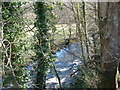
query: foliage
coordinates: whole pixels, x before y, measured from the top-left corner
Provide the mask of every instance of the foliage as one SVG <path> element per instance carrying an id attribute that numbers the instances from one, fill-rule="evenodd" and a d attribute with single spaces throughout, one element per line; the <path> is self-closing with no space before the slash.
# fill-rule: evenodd
<path id="1" fill-rule="evenodd" d="M 97 72 L 96 71 L 89 68 L 90 69 L 88 69 L 81 67 L 80 72 L 80 74 L 74 77 L 75 81 L 74 83 L 73 81 L 73 85 L 72 83 L 71 88 L 97 88 L 98 80 Z"/>
<path id="2" fill-rule="evenodd" d="M 100 42 L 100 39 L 106 40 L 108 41 L 112 39 L 107 38 L 105 39 L 100 37 L 104 36 L 104 29 L 102 33 L 98 32 L 99 28 L 103 29 L 107 27 L 102 28 L 104 23 L 100 22 L 101 27 L 99 27 L 95 24 L 98 17 L 96 17 L 93 13 L 97 15 L 97 11 L 94 11 L 97 7 L 92 4 L 83 2 L 76 3 L 74 2 L 65 3 L 59 2 L 51 2 L 47 1 L 45 2 L 35 2 L 30 3 L 22 2 L 2 2 L 2 17 L 4 38 L 3 41 L 3 60 L 4 65 L 3 86 L 5 88 L 10 87 L 19 88 L 17 87 L 23 88 L 27 88 L 29 83 L 36 88 L 46 88 L 46 76 L 49 72 L 48 73 L 48 69 L 54 68 L 54 70 L 60 86 L 62 89 L 61 79 L 61 75 L 59 78 L 59 74 L 63 70 L 57 71 L 57 63 L 55 66 L 54 62 L 56 58 L 55 54 L 57 50 L 68 52 L 72 57 L 76 57 L 75 59 L 71 60 L 76 62 L 76 58 L 79 60 L 77 65 L 72 67 L 70 64 L 70 69 L 65 70 L 67 71 L 71 69 L 76 76 L 75 76 L 70 88 L 96 88 L 99 86 L 98 73 L 104 72 L 100 69 L 102 61 L 100 62 L 101 57 L 100 55 L 100 51 L 104 51 L 106 53 L 104 49 L 105 44 L 107 49 L 109 43 Z M 73 43 L 78 45 L 80 49 L 80 53 L 75 54 L 73 49 L 73 51 L 68 50 Z M 32 70 L 28 70 L 28 66 L 34 67 L 33 73 L 32 75 Z M 111 51 L 113 47 L 110 47 L 109 50 L 111 53 L 108 52 L 107 54 L 114 54 Z M 105 56 L 108 60 L 110 56 L 108 58 L 103 53 L 103 60 Z M 68 54 L 68 57 L 65 57 L 66 61 L 70 58 Z M 34 14 L 31 10 L 30 12 L 31 8 L 34 9 Z M 78 72 L 73 70 L 73 68 L 76 70 L 78 67 Z M 23 17 L 28 13 L 28 17 Z M 109 80 L 109 75 L 105 74 Z M 101 47 L 100 44 L 104 44 Z M 104 80 L 107 81 L 105 77 Z M 29 4 L 31 4 L 29 8 Z M 105 25 L 109 25 L 109 23 Z M 118 45 L 117 43 L 114 45 Z M 28 11 L 25 10 L 28 9 Z M 110 34 L 113 35 L 113 33 Z M 59 15 L 57 16 L 54 15 Z M 110 19 L 112 20 L 109 16 Z M 105 29 L 108 30 L 110 29 Z M 60 59 L 63 60 L 65 59 Z M 66 67 L 61 67 L 64 68 Z M 95 21 L 94 18 L 95 17 Z"/>
<path id="3" fill-rule="evenodd" d="M 51 44 L 50 46 L 51 42 L 50 44 L 51 40 L 48 38 L 50 37 L 50 33 L 47 31 L 52 30 L 53 32 L 55 31 L 54 22 L 51 20 L 55 18 L 52 12 L 53 6 L 50 5 L 50 4 L 43 2 L 36 2 L 34 6 L 35 10 L 35 14 L 37 15 L 36 18 L 35 26 L 37 29 L 35 33 L 35 37 L 34 35 L 36 42 L 34 48 L 36 52 L 35 59 L 37 62 L 36 73 L 37 71 L 36 80 L 36 84 L 37 84 L 36 86 L 40 88 L 45 88 L 46 74 L 48 68 L 51 61 L 52 60 L 54 60 L 53 56 L 51 54 L 50 48 Z"/>
<path id="4" fill-rule="evenodd" d="M 26 65 L 26 61 L 27 57 L 23 56 L 26 55 L 29 47 L 28 46 L 26 42 L 27 42 L 25 36 L 26 38 L 26 34 L 25 31 L 23 27 L 25 26 L 23 14 L 23 9 L 20 7 L 23 5 L 25 5 L 25 3 L 19 2 L 3 2 L 2 5 L 3 6 L 2 11 L 2 17 L 4 26 L 3 27 L 4 38 L 3 42 L 4 50 L 5 52 L 3 53 L 4 67 L 5 74 L 3 80 L 4 78 L 3 86 L 6 87 L 10 87 L 10 83 L 11 85 L 12 83 L 13 87 L 20 87 L 24 88 L 27 87 L 25 83 L 29 80 L 25 77 L 28 77 L 29 74 L 28 73 L 25 69 Z"/>

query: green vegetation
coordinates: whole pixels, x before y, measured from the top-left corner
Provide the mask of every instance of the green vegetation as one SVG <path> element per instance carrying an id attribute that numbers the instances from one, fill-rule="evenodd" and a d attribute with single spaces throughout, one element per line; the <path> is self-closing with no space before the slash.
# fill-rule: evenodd
<path id="1" fill-rule="evenodd" d="M 119 82 L 120 82 L 119 77 L 119 43 L 119 15 L 119 6 L 118 2 L 110 3 L 105 2 L 105 4 L 101 3 L 77 2 L 71 2 L 67 3 L 61 2 L 51 2 L 45 1 L 47 2 L 2 2 L 2 22 L 3 32 L 1 29 L 0 36 L 1 44 L 2 58 L 3 70 L 0 74 L 4 77 L 0 80 L 3 84 L 2 88 L 21 88 L 26 90 L 28 88 L 42 89 L 51 88 L 58 88 L 62 89 L 67 88 L 116 88 L 120 87 Z"/>
<path id="2" fill-rule="evenodd" d="M 19 87 L 23 88 L 28 87 L 24 84 L 29 80 L 26 77 L 29 75 L 25 68 L 26 68 L 26 61 L 27 57 L 25 57 L 29 48 L 27 44 L 26 37 L 25 39 L 26 35 L 25 31 L 22 27 L 26 26 L 25 25 L 25 23 L 23 23 L 24 18 L 22 17 L 23 13 L 23 9 L 21 8 L 20 7 L 26 3 L 16 2 L 5 2 L 3 3 L 2 4 L 3 7 L 2 10 L 3 25 L 4 23 L 3 30 L 4 35 L 3 46 L 3 50 L 6 52 L 3 52 L 4 68 L 4 75 L 5 73 L 3 84 L 4 87 L 9 87 L 12 83 L 14 88 L 19 88 Z M 18 12 L 19 10 L 19 14 Z"/>

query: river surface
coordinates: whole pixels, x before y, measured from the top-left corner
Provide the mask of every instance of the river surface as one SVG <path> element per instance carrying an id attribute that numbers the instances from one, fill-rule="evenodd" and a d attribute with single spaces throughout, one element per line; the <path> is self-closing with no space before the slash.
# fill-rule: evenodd
<path id="1" fill-rule="evenodd" d="M 61 80 L 62 85 L 63 87 L 67 87 L 67 89 L 70 85 L 70 84 L 74 82 L 74 81 L 73 77 L 69 76 L 75 71 L 76 71 L 81 62 L 80 60 L 81 52 L 80 48 L 79 43 L 75 44 L 72 44 L 65 48 L 64 48 L 57 52 L 56 53 L 55 55 L 57 56 L 57 61 L 54 62 L 56 66 L 56 68 L 58 72 L 59 76 Z M 47 88 L 59 88 L 58 78 L 57 80 L 53 67 L 50 72 L 47 76 L 47 78 L 46 85 L 47 83 Z"/>
<path id="2" fill-rule="evenodd" d="M 61 50 L 56 52 L 55 56 L 57 56 L 57 60 L 54 63 L 58 72 L 61 82 L 62 86 L 68 88 L 69 88 L 69 87 L 73 82 L 74 84 L 74 80 L 72 76 L 71 75 L 73 72 L 77 70 L 79 65 L 81 64 L 81 60 L 80 57 L 81 59 L 80 55 L 81 57 L 81 52 L 79 43 L 75 44 L 71 44 L 67 47 L 62 48 Z M 46 78 L 47 78 L 46 82 L 47 88 L 59 88 L 59 84 L 58 80 L 56 76 L 53 68 L 51 68 L 49 73 L 47 74 Z M 36 73 L 34 68 L 33 67 L 37 64 L 33 63 L 35 64 L 30 64 L 32 65 L 28 66 L 28 71 L 33 72 L 32 74 L 31 81 L 32 82 L 28 82 L 27 85 L 29 85 L 30 88 L 33 88 L 33 85 L 32 84 L 36 76 Z"/>

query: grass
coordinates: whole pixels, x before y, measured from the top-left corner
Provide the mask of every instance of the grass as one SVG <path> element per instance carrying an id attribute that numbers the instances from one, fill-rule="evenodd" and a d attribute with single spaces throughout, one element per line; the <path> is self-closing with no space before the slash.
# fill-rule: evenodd
<path id="1" fill-rule="evenodd" d="M 62 42 L 64 42 L 65 39 L 72 38 L 76 36 L 76 25 L 74 24 L 70 25 L 72 26 L 65 24 L 58 24 L 60 25 L 56 25 L 56 31 L 53 33 L 54 32 L 50 31 L 52 37 L 50 38 L 55 40 L 53 41 L 58 44 Z M 71 31 L 71 37 L 70 34 L 70 29 Z"/>

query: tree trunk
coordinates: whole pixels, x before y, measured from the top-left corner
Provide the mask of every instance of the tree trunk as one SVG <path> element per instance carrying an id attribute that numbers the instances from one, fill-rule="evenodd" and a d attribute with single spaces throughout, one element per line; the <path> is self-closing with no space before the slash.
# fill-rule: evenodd
<path id="1" fill-rule="evenodd" d="M 119 17 L 118 13 L 119 7 L 119 3 L 117 2 L 101 2 L 98 4 L 99 22 L 100 35 L 101 49 L 101 65 L 100 82 L 99 87 L 102 88 L 116 88 L 116 83 L 115 78 L 118 65 L 119 61 L 119 54 L 118 56 L 119 50 L 119 45 L 118 43 L 120 42 L 118 38 L 119 38 L 118 32 L 119 30 Z"/>
<path id="2" fill-rule="evenodd" d="M 2 60 L 2 45 L 3 33 L 2 25 L 2 21 L 1 18 L 2 20 L 2 15 L 0 14 L 0 22 L 1 20 L 0 25 L 0 90 L 2 89 L 2 72 L 3 74 L 2 69 L 2 63 L 3 65 Z M 0 1 L 0 13 L 1 11 L 2 7 L 2 3 Z"/>
<path id="3" fill-rule="evenodd" d="M 49 50 L 48 44 L 48 40 L 47 42 L 48 38 L 48 35 L 47 37 L 48 33 L 48 28 L 47 26 L 48 22 L 47 18 L 47 14 L 46 12 L 48 11 L 47 4 L 44 2 L 36 2 L 35 5 L 35 12 L 37 16 L 36 19 L 35 27 L 37 28 L 37 34 L 36 36 L 38 40 L 38 44 L 35 46 L 37 47 L 36 50 L 36 57 L 38 58 L 37 62 L 38 61 L 37 73 L 36 78 L 36 84 L 37 88 L 44 89 L 45 89 L 46 85 L 45 86 L 46 76 L 46 72 L 48 64 L 48 58 L 47 60 L 45 54 L 48 54 L 48 48 Z"/>
<path id="4" fill-rule="evenodd" d="M 119 42 L 119 67 L 118 65 L 119 74 L 118 87 L 120 87 L 120 26 L 119 24 L 118 30 Z M 119 4 L 118 11 L 119 9 L 118 14 L 118 18 L 119 22 L 118 22 L 120 25 L 120 1 Z"/>

